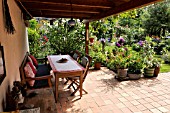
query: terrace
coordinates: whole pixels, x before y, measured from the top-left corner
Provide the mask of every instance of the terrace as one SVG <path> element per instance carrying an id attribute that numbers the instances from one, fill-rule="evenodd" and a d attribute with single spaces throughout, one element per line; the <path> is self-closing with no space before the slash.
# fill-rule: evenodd
<path id="1" fill-rule="evenodd" d="M 13 81 L 20 80 L 19 66 L 20 66 L 26 52 L 29 51 L 28 40 L 26 29 L 25 22 L 33 17 L 65 18 L 69 18 L 84 19 L 86 26 L 86 53 L 88 53 L 88 23 L 92 21 L 98 20 L 102 18 L 135 8 L 145 6 L 152 3 L 157 2 L 162 0 L 122 0 L 118 1 L 114 0 L 108 0 L 104 1 L 102 0 L 90 0 L 85 2 L 77 0 L 56 0 L 58 1 L 50 0 L 12 0 L 8 0 L 9 11 L 11 15 L 11 19 L 13 23 L 15 30 L 10 33 L 6 31 L 6 27 L 4 22 L 5 18 L 3 14 L 3 8 L 1 8 L 0 19 L 0 24 L 3 26 L 0 26 L 0 31 L 2 36 L 0 38 L 0 45 L 2 45 L 4 49 L 4 55 L 6 72 L 4 77 L 1 81 L 0 86 L 1 93 L 0 94 L 0 112 L 4 109 L 6 93 L 7 91 L 12 89 Z M 160 74 L 157 78 L 147 79 L 141 79 L 138 81 L 128 81 L 118 82 L 115 78 L 114 80 L 115 73 L 105 68 L 101 68 L 103 69 L 96 71 L 90 70 L 86 80 L 83 87 L 88 90 L 88 94 L 83 95 L 82 99 L 78 99 L 78 93 L 74 96 L 70 96 L 70 90 L 67 90 L 62 81 L 60 81 L 60 89 L 59 102 L 56 104 L 58 112 L 83 112 L 87 113 L 88 112 L 92 113 L 105 112 L 108 110 L 108 112 L 116 112 L 114 113 L 123 112 L 151 112 L 155 113 L 164 112 L 170 112 L 169 82 L 169 78 L 165 74 Z M 0 6 L 4 7 L 3 6 L 2 2 L 0 2 Z"/>
<path id="2" fill-rule="evenodd" d="M 170 73 L 160 73 L 158 77 L 156 78 L 149 79 L 145 78 L 141 78 L 140 80 L 134 81 L 136 80 L 124 81 L 120 82 L 118 81 L 114 78 L 116 74 L 108 69 L 102 66 L 101 70 L 92 70 L 94 69 L 89 70 L 89 72 L 86 80 L 83 87 L 88 91 L 88 94 L 83 94 L 83 98 L 79 99 L 79 92 L 78 94 L 77 92 L 75 96 L 70 96 L 71 92 L 70 89 L 67 89 L 67 85 L 64 85 L 64 83 L 62 79 L 60 80 L 59 95 L 59 101 L 60 102 L 56 103 L 58 113 L 71 113 L 69 112 L 76 113 L 105 113 L 103 112 L 112 113 L 169 113 L 170 111 L 170 97 L 169 93 L 170 87 L 170 80 L 168 76 Z"/>

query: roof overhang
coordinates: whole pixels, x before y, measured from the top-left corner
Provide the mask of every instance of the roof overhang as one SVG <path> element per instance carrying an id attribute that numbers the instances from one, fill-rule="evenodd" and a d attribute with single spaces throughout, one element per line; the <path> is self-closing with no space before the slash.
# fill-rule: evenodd
<path id="1" fill-rule="evenodd" d="M 148 5 L 162 0 L 16 0 L 22 10 L 28 14 L 33 17 L 38 17 L 57 18 L 66 18 L 85 19 L 91 21 L 102 19 L 102 18 L 117 14 L 121 12 L 136 8 Z"/>

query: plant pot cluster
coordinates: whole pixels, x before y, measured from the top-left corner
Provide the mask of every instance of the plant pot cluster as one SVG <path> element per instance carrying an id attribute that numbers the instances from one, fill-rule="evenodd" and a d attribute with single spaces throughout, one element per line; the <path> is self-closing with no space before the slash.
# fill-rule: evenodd
<path id="1" fill-rule="evenodd" d="M 139 80 L 142 76 L 143 74 L 144 76 L 144 77 L 148 78 L 157 77 L 160 71 L 160 67 L 156 67 L 154 68 L 144 68 L 144 69 L 143 73 L 128 73 L 128 69 L 118 69 L 117 74 L 117 76 L 115 78 L 121 81 L 126 80 Z"/>
<path id="2" fill-rule="evenodd" d="M 126 80 L 137 80 L 141 78 L 142 73 L 128 73 L 128 69 L 118 69 L 118 72 L 116 77 L 115 78 L 121 81 Z"/>
<path id="3" fill-rule="evenodd" d="M 144 77 L 148 78 L 157 77 L 160 71 L 160 66 L 153 68 L 145 68 L 144 71 Z"/>
<path id="4" fill-rule="evenodd" d="M 150 43 L 149 41 L 145 41 L 145 42 L 140 45 L 142 45 L 140 49 L 140 52 L 132 52 L 129 54 L 128 55 L 128 59 L 125 61 L 129 64 L 125 64 L 128 65 L 125 67 L 128 68 L 127 75 L 126 72 L 123 78 L 121 74 L 121 77 L 119 73 L 118 72 L 117 78 L 119 78 L 124 79 L 125 77 L 125 81 L 128 77 L 128 79 L 136 80 L 140 79 L 143 74 L 145 78 L 146 77 L 149 78 L 153 77 L 157 77 L 159 73 L 160 69 L 160 61 L 158 61 L 158 59 L 154 57 L 155 52 L 154 52 L 153 48 Z M 118 62 L 117 64 L 121 65 L 126 63 L 124 62 Z M 121 59 L 117 61 L 124 61 L 125 57 L 120 57 L 124 59 L 123 60 Z"/>

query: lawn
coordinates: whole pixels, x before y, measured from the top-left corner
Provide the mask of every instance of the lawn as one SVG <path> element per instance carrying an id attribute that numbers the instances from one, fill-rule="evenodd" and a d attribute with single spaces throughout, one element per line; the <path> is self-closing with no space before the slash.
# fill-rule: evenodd
<path id="1" fill-rule="evenodd" d="M 170 72 L 170 64 L 161 64 L 161 68 L 160 71 L 161 73 Z"/>

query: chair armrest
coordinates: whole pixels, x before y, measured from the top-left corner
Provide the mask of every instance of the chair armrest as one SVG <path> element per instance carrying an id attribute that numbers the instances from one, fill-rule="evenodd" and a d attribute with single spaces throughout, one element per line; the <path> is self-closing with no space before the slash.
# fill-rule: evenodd
<path id="1" fill-rule="evenodd" d="M 37 80 L 50 79 L 54 77 L 51 75 L 43 75 L 45 76 L 30 78 L 32 77 L 28 77 L 27 76 L 26 81 L 34 80 Z"/>

